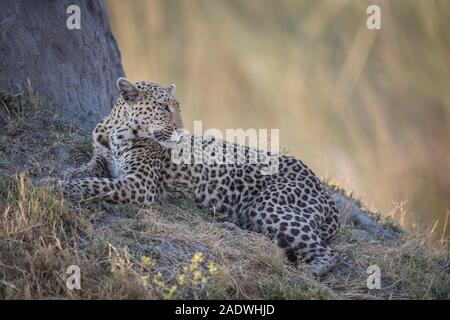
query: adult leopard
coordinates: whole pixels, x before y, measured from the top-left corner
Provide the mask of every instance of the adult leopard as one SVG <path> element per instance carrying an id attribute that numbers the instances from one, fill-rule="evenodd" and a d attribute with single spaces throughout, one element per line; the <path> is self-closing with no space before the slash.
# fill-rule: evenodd
<path id="1" fill-rule="evenodd" d="M 98 124 L 93 133 L 93 158 L 89 163 L 69 172 L 63 183 L 65 195 L 77 195 L 83 198 L 99 197 L 115 203 L 131 203 L 148 206 L 174 193 L 181 193 L 195 200 L 199 206 L 212 208 L 220 212 L 228 212 L 229 221 L 247 230 L 266 234 L 285 250 L 289 259 L 295 261 L 299 258 L 305 258 L 309 263 L 308 272 L 315 277 L 327 272 L 336 264 L 337 254 L 326 244 L 337 232 L 339 227 L 338 210 L 322 184 L 312 171 L 299 160 L 287 155 L 276 155 L 275 172 L 268 172 L 268 159 L 274 159 L 274 154 L 211 137 L 195 136 L 188 133 L 177 134 L 183 129 L 178 101 L 174 98 L 175 86 L 164 87 L 158 84 L 142 81 L 133 84 L 125 78 L 119 78 L 117 84 L 120 95 L 111 113 Z"/>

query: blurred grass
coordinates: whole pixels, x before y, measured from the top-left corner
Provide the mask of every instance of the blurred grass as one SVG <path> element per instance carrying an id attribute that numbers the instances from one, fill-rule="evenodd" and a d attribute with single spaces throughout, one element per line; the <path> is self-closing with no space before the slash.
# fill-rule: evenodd
<path id="1" fill-rule="evenodd" d="M 185 123 L 191 131 L 193 120 L 203 120 L 203 128 L 279 128 L 282 147 L 304 160 L 320 175 L 327 177 L 362 196 L 365 202 L 400 221 L 409 229 L 436 223 L 434 238 L 447 239 L 449 229 L 443 237 L 445 221 L 450 204 L 450 32 L 448 20 L 450 2 L 446 0 L 351 1 L 347 0 L 308 1 L 294 0 L 273 1 L 265 0 L 228 1 L 144 0 L 124 1 L 106 0 L 114 33 L 119 43 L 127 76 L 134 80 L 149 80 L 166 84 L 176 83 L 178 97 L 183 107 Z M 371 4 L 381 5 L 383 30 L 371 31 L 366 28 L 366 7 Z"/>

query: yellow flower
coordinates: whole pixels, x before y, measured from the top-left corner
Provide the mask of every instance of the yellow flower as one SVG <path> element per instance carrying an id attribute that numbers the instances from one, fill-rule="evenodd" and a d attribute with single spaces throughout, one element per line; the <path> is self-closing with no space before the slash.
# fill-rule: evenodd
<path id="1" fill-rule="evenodd" d="M 169 289 L 167 291 L 164 296 L 164 299 L 168 300 L 172 299 L 175 293 L 176 293 L 177 287 L 176 285 L 171 285 L 173 286 Z"/>
<path id="2" fill-rule="evenodd" d="M 196 271 L 195 273 L 194 271 L 193 277 L 194 281 L 198 281 L 201 280 L 202 276 L 202 273 L 200 271 Z"/>
<path id="3" fill-rule="evenodd" d="M 164 291 L 166 288 L 165 284 L 163 282 L 156 279 L 153 279 L 153 283 L 162 291 Z"/>
<path id="4" fill-rule="evenodd" d="M 190 266 L 189 270 L 192 272 L 196 270 L 198 268 L 198 264 L 194 263 L 193 262 Z"/>
<path id="5" fill-rule="evenodd" d="M 145 266 L 146 265 L 150 267 L 153 267 L 154 265 L 154 263 L 152 259 L 146 256 L 142 256 L 142 262 Z"/>
<path id="6" fill-rule="evenodd" d="M 184 274 L 180 274 L 182 275 L 179 275 L 178 279 L 178 283 L 181 285 L 182 285 L 184 284 L 186 280 L 186 276 Z"/>
<path id="7" fill-rule="evenodd" d="M 148 281 L 148 276 L 141 276 L 141 278 L 142 282 L 146 285 Z"/>
<path id="8" fill-rule="evenodd" d="M 211 261 L 208 265 L 208 270 L 211 275 L 215 275 L 218 271 L 218 269 L 214 262 Z"/>
<path id="9" fill-rule="evenodd" d="M 192 259 L 193 264 L 194 263 L 198 263 L 196 264 L 203 262 L 203 254 L 200 252 L 196 252 L 198 253 L 195 253 Z"/>
<path id="10" fill-rule="evenodd" d="M 156 272 L 158 273 L 153 277 L 152 282 L 161 289 L 165 287 L 165 286 L 162 280 L 162 274 L 160 272 Z"/>

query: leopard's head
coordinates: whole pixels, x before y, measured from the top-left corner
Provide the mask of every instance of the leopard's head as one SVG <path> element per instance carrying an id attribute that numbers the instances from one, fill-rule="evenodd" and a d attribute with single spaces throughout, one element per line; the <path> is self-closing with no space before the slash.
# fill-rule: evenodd
<path id="1" fill-rule="evenodd" d="M 140 138 L 152 138 L 164 146 L 169 147 L 176 141 L 177 131 L 184 128 L 181 116 L 181 111 L 179 103 L 174 96 L 175 90 L 175 85 L 170 85 L 165 87 L 158 84 L 145 81 L 140 81 L 133 84 L 128 80 L 120 77 L 117 81 L 117 87 L 120 93 L 121 97 L 128 106 L 129 114 L 129 126 L 132 130 L 134 135 Z"/>

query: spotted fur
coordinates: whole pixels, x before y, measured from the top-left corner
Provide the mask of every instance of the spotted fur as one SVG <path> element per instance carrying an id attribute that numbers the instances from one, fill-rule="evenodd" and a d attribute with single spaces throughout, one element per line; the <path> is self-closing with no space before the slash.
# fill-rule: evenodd
<path id="1" fill-rule="evenodd" d="M 185 132 L 177 135 L 176 142 L 171 138 L 183 128 L 178 101 L 174 97 L 175 86 L 163 87 L 157 84 L 141 81 L 133 85 L 128 80 L 121 78 L 116 82 L 121 95 L 110 114 L 97 125 L 93 133 L 94 154 L 92 160 L 78 169 L 69 172 L 64 183 L 65 193 L 72 196 L 77 195 L 83 199 L 97 197 L 116 203 L 131 203 L 148 206 L 174 193 L 180 193 L 195 200 L 200 207 L 211 208 L 217 212 L 227 212 L 230 221 L 244 229 L 265 234 L 285 250 L 289 259 L 293 261 L 304 257 L 310 264 L 308 271 L 313 275 L 318 276 L 330 270 L 336 262 L 336 255 L 327 244 L 336 233 L 339 227 L 338 212 L 334 203 L 317 177 L 305 164 L 291 156 L 279 155 L 276 174 L 267 174 L 267 157 L 273 154 L 211 137 L 195 136 Z M 216 154 L 221 151 L 233 150 L 232 156 L 242 156 L 243 162 L 225 163 L 228 153 Z M 177 153 L 192 163 L 173 161 L 173 155 Z M 250 163 L 246 160 L 255 155 L 261 161 Z M 202 163 L 196 163 L 195 158 L 200 152 L 203 158 Z M 187 147 L 193 147 L 191 154 L 183 155 Z"/>

